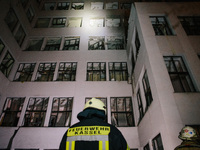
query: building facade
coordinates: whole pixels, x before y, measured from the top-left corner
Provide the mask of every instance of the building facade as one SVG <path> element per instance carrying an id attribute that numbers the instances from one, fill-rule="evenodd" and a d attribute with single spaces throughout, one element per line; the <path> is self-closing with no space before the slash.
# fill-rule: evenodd
<path id="1" fill-rule="evenodd" d="M 134 3 L 130 0 L 106 1 L 76 1 L 22 0 L 12 1 L 0 1 L 0 25 L 0 77 L 1 81 L 0 90 L 0 149 L 32 149 L 49 150 L 58 149 L 62 137 L 67 128 L 79 120 L 75 117 L 83 108 L 86 101 L 93 97 L 101 99 L 107 105 L 107 121 L 116 126 L 123 134 L 132 150 L 173 150 L 181 141 L 177 138 L 182 126 L 189 125 L 199 128 L 200 123 L 199 115 L 200 97 L 199 91 L 200 85 L 200 61 L 198 57 L 200 53 L 199 44 L 199 2 L 183 3 Z"/>

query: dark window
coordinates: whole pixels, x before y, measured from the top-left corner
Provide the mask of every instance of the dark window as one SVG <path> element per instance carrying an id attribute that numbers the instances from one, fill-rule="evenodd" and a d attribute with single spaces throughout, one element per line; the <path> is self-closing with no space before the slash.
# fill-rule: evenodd
<path id="1" fill-rule="evenodd" d="M 61 18 L 53 18 L 52 23 L 52 27 L 65 27 L 66 19 L 65 17 Z"/>
<path id="2" fill-rule="evenodd" d="M 153 150 L 164 150 L 162 142 L 161 136 L 159 133 L 152 141 L 153 146 Z"/>
<path id="3" fill-rule="evenodd" d="M 55 9 L 60 10 L 68 10 L 69 8 L 70 3 L 66 2 L 60 2 L 57 4 L 57 8 Z"/>
<path id="4" fill-rule="evenodd" d="M 61 38 L 48 38 L 46 44 L 45 48 L 43 49 L 46 51 L 53 51 L 60 50 Z"/>
<path id="5" fill-rule="evenodd" d="M 35 25 L 35 28 L 48 28 L 50 22 L 50 18 L 38 18 L 38 19 Z"/>
<path id="6" fill-rule="evenodd" d="M 187 69 L 181 56 L 164 56 L 164 60 L 170 77 L 173 87 L 175 92 L 196 92 L 196 91 L 192 82 L 191 78 Z"/>
<path id="7" fill-rule="evenodd" d="M 14 78 L 14 81 L 20 81 L 22 82 L 27 81 L 31 81 L 32 75 L 35 67 L 35 63 L 23 63 L 19 64 L 19 66 Z"/>
<path id="8" fill-rule="evenodd" d="M 132 101 L 131 97 L 111 97 L 111 121 L 114 126 L 122 127 L 133 126 L 134 126 L 134 119 L 133 114 Z"/>
<path id="9" fill-rule="evenodd" d="M 148 142 L 144 147 L 144 149 L 142 150 L 150 150 L 150 147 Z"/>
<path id="10" fill-rule="evenodd" d="M 121 3 L 121 9 L 131 9 L 131 3 Z"/>
<path id="11" fill-rule="evenodd" d="M 0 121 L 0 126 L 17 126 L 18 122 L 19 119 L 21 114 L 21 110 L 22 110 L 25 98 L 7 98 L 5 103 L 4 106 Z"/>
<path id="12" fill-rule="evenodd" d="M 145 95 L 146 101 L 146 106 L 145 110 L 147 110 L 153 100 L 152 94 L 150 86 L 149 81 L 147 74 L 147 71 L 145 71 L 142 81 Z"/>
<path id="13" fill-rule="evenodd" d="M 125 62 L 110 62 L 109 65 L 109 80 L 112 81 L 127 81 L 128 79 L 127 63 Z"/>
<path id="14" fill-rule="evenodd" d="M 172 30 L 170 28 L 165 16 L 150 16 L 150 19 L 156 35 L 173 35 Z"/>
<path id="15" fill-rule="evenodd" d="M 7 52 L 0 66 L 0 69 L 5 76 L 8 77 L 10 73 L 15 61 L 12 56 L 9 52 Z"/>
<path id="16" fill-rule="evenodd" d="M 142 119 L 144 115 L 144 113 L 142 101 L 141 96 L 140 89 L 138 89 L 137 96 L 138 105 L 139 115 L 139 121 L 138 121 L 139 123 Z"/>
<path id="17" fill-rule="evenodd" d="M 55 72 L 56 63 L 40 63 L 38 69 L 35 81 L 53 81 L 54 72 Z"/>
<path id="18" fill-rule="evenodd" d="M 104 62 L 88 62 L 87 65 L 87 81 L 106 81 L 106 63 Z"/>
<path id="19" fill-rule="evenodd" d="M 200 16 L 185 16 L 181 17 L 178 17 L 182 25 L 182 26 L 184 29 L 187 35 L 200 35 Z"/>
<path id="20" fill-rule="evenodd" d="M 35 15 L 32 7 L 30 6 L 28 10 L 27 11 L 26 15 L 30 23 L 32 21 Z"/>
<path id="21" fill-rule="evenodd" d="M 118 7 L 118 2 L 107 2 L 105 8 L 108 9 L 118 9 L 119 5 Z"/>
<path id="22" fill-rule="evenodd" d="M 73 98 L 65 97 L 61 97 L 63 98 L 57 97 L 59 98 L 54 98 L 53 101 L 51 115 L 49 123 L 50 128 L 51 127 L 61 127 L 70 126 L 71 122 L 72 108 L 73 102 Z"/>
<path id="23" fill-rule="evenodd" d="M 24 121 L 24 126 L 33 127 L 40 127 L 44 126 L 44 124 L 47 108 L 48 104 L 48 100 L 50 99 L 46 98 L 38 98 L 32 97 L 34 98 L 30 98 L 29 101 L 26 111 Z"/>
<path id="24" fill-rule="evenodd" d="M 30 39 L 29 42 L 28 48 L 25 50 L 30 51 L 40 51 L 43 43 L 44 38 L 43 40 L 43 38 L 39 38 L 37 39 Z"/>
<path id="25" fill-rule="evenodd" d="M 136 32 L 135 40 L 136 54 L 136 59 L 137 59 L 139 52 L 140 46 L 141 46 L 138 34 L 138 32 Z"/>
<path id="26" fill-rule="evenodd" d="M 88 50 L 105 50 L 105 38 L 103 37 L 90 37 L 89 39 L 88 46 Z"/>
<path id="27" fill-rule="evenodd" d="M 65 37 L 65 40 L 63 50 L 78 50 L 79 49 L 80 37 Z"/>
<path id="28" fill-rule="evenodd" d="M 21 46 L 25 38 L 26 34 L 22 26 L 20 26 L 14 37 L 15 37 L 16 40 L 19 45 L 20 46 Z"/>
<path id="29" fill-rule="evenodd" d="M 0 38 L 0 57 L 1 55 L 1 54 L 3 51 L 5 47 L 5 45 Z"/>
<path id="30" fill-rule="evenodd" d="M 54 10 L 56 3 L 51 2 L 53 3 L 50 2 L 48 3 L 44 3 L 43 10 L 48 10 L 46 11 L 53 10 Z"/>
<path id="31" fill-rule="evenodd" d="M 76 73 L 77 63 L 75 62 L 62 62 L 59 64 L 58 75 L 57 81 L 75 81 L 76 77 Z"/>
<path id="32" fill-rule="evenodd" d="M 11 31 L 12 33 L 16 27 L 19 20 L 18 19 L 13 9 L 10 9 L 5 18 L 5 21 Z"/>

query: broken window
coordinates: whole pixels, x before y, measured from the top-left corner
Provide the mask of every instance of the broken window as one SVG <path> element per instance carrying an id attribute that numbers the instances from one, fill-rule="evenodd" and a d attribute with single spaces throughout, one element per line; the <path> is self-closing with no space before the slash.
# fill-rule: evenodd
<path id="1" fill-rule="evenodd" d="M 164 150 L 162 141 L 161 136 L 159 133 L 152 141 L 153 150 Z"/>
<path id="2" fill-rule="evenodd" d="M 61 97 L 63 98 L 57 97 L 59 98 L 54 98 L 53 101 L 51 114 L 49 122 L 49 126 L 52 127 L 65 127 L 65 126 L 69 127 L 71 123 L 72 108 L 73 104 L 73 98 L 71 97 Z"/>
<path id="3" fill-rule="evenodd" d="M 46 11 L 50 10 L 54 10 L 56 3 L 44 3 L 43 10 L 48 10 Z"/>
<path id="4" fill-rule="evenodd" d="M 104 27 L 104 18 L 91 18 L 90 21 L 90 26 L 93 27 Z"/>
<path id="5" fill-rule="evenodd" d="M 139 116 L 138 123 L 141 121 L 144 115 L 143 104 L 142 102 L 140 89 L 138 89 L 137 94 L 137 98 L 138 106 Z"/>
<path id="6" fill-rule="evenodd" d="M 35 28 L 48 28 L 50 22 L 50 18 L 38 18 L 38 19 L 35 25 Z"/>
<path id="7" fill-rule="evenodd" d="M 75 81 L 76 76 L 76 72 L 77 64 L 76 62 L 62 62 L 59 64 L 58 75 L 57 81 Z"/>
<path id="8" fill-rule="evenodd" d="M 108 17 L 106 20 L 106 26 L 109 27 L 120 27 L 120 17 Z"/>
<path id="9" fill-rule="evenodd" d="M 106 81 L 106 63 L 104 62 L 88 62 L 87 65 L 87 81 Z"/>
<path id="10" fill-rule="evenodd" d="M 1 55 L 1 54 L 3 51 L 5 47 L 5 45 L 0 38 L 0 57 Z"/>
<path id="11" fill-rule="evenodd" d="M 56 63 L 40 63 L 38 69 L 36 76 L 35 82 L 36 81 L 53 81 L 54 72 L 55 72 Z"/>
<path id="12" fill-rule="evenodd" d="M 30 23 L 32 21 L 35 15 L 35 14 L 32 7 L 30 6 L 28 10 L 27 11 L 26 15 Z"/>
<path id="13" fill-rule="evenodd" d="M 36 38 L 38 39 L 30 39 L 29 42 L 28 48 L 25 50 L 30 51 L 40 51 L 43 43 L 43 40 L 45 39 L 41 38 Z"/>
<path id="14" fill-rule="evenodd" d="M 32 75 L 35 67 L 35 63 L 20 63 L 17 70 L 16 75 L 15 73 L 14 81 L 20 81 L 22 82 L 27 81 L 31 81 Z"/>
<path id="15" fill-rule="evenodd" d="M 73 17 L 69 18 L 68 22 L 67 27 L 81 27 L 82 25 L 82 18 L 76 17 Z"/>
<path id="16" fill-rule="evenodd" d="M 102 2 L 91 2 L 91 9 L 94 10 L 98 9 L 96 10 L 100 9 L 100 10 L 104 8 L 103 5 L 105 4 Z"/>
<path id="17" fill-rule="evenodd" d="M 68 10 L 69 8 L 70 3 L 68 2 L 59 2 L 57 5 L 56 11 L 57 10 Z"/>
<path id="18" fill-rule="evenodd" d="M 118 2 L 109 2 L 107 3 L 106 4 L 106 9 L 118 9 Z"/>
<path id="19" fill-rule="evenodd" d="M 173 87 L 175 92 L 196 92 L 196 90 L 194 86 L 189 73 L 181 56 L 164 56 L 164 60 L 170 77 Z"/>
<path id="20" fill-rule="evenodd" d="M 44 49 L 46 51 L 52 51 L 59 50 L 60 49 L 61 39 L 62 38 L 48 38 Z"/>
<path id="21" fill-rule="evenodd" d="M 62 18 L 53 18 L 51 27 L 65 27 L 66 22 L 66 18 L 64 17 Z"/>
<path id="22" fill-rule="evenodd" d="M 14 37 L 15 37 L 15 39 L 19 45 L 20 46 L 21 46 L 26 36 L 26 34 L 23 28 L 21 27 L 23 26 L 20 26 Z"/>
<path id="23" fill-rule="evenodd" d="M 127 63 L 125 62 L 110 62 L 109 65 L 109 80 L 112 81 L 127 81 L 128 79 Z"/>
<path id="24" fill-rule="evenodd" d="M 84 3 L 72 3 L 71 9 L 74 10 L 80 10 L 84 9 Z"/>
<path id="25" fill-rule="evenodd" d="M 125 49 L 124 42 L 124 37 L 111 36 L 107 38 L 107 46 L 108 50 L 114 50 Z"/>
<path id="26" fill-rule="evenodd" d="M 78 50 L 79 49 L 80 37 L 65 37 L 65 40 L 63 50 Z"/>
<path id="27" fill-rule="evenodd" d="M 1 66 L 0 64 L 0 69 L 5 76 L 8 77 L 10 73 L 15 61 L 11 54 L 8 52 L 7 52 L 3 60 L 2 61 Z"/>
<path id="28" fill-rule="evenodd" d="M 89 37 L 88 48 L 90 50 L 105 50 L 105 37 Z"/>
<path id="29" fill-rule="evenodd" d="M 135 126 L 134 125 L 134 123 L 133 110 L 131 97 L 111 97 L 110 101 L 111 109 L 111 121 L 112 125 L 119 127 Z"/>
<path id="30" fill-rule="evenodd" d="M 17 126 L 21 113 L 23 106 L 25 98 L 7 98 L 5 102 L 2 114 L 0 120 L 0 126 Z"/>
<path id="31" fill-rule="evenodd" d="M 25 113 L 24 124 L 23 126 L 30 127 L 40 127 L 44 126 L 44 123 L 47 109 L 48 103 L 49 98 L 43 97 L 39 97 L 37 98 L 33 97 L 29 99 L 28 105 Z"/>

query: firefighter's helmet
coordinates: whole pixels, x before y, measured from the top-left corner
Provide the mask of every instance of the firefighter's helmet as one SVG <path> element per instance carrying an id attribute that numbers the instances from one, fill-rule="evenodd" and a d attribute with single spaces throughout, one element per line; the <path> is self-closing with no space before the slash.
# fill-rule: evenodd
<path id="1" fill-rule="evenodd" d="M 192 140 L 192 138 L 197 137 L 197 135 L 195 129 L 191 128 L 193 127 L 187 126 L 183 128 L 182 129 L 180 133 L 179 138 L 183 140 Z"/>
<path id="2" fill-rule="evenodd" d="M 94 108 L 99 110 L 103 110 L 106 114 L 106 107 L 104 103 L 100 100 L 95 98 L 91 98 L 93 99 L 88 100 L 85 105 L 84 110 L 87 108 Z"/>

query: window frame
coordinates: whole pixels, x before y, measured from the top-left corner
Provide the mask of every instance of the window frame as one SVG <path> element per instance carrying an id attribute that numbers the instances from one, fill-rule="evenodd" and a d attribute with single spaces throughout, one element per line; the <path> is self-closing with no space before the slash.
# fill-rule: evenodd
<path id="1" fill-rule="evenodd" d="M 140 88 L 138 88 L 137 93 L 136 97 L 137 96 L 138 109 L 139 113 L 138 124 L 140 123 L 145 114 L 144 112 L 143 105 L 142 101 Z"/>
<path id="2" fill-rule="evenodd" d="M 51 18 L 49 17 L 44 18 L 46 17 L 42 18 L 38 18 L 35 24 L 34 28 L 48 28 L 51 20 Z M 41 20 L 42 22 L 43 23 L 40 22 Z M 45 25 L 44 23 L 45 20 Z"/>
<path id="3" fill-rule="evenodd" d="M 51 27 L 55 28 L 58 27 L 65 27 L 67 20 L 67 18 L 65 17 L 56 17 L 58 18 L 53 18 L 51 23 Z"/>
<path id="4" fill-rule="evenodd" d="M 0 39 L 0 57 L 2 53 L 5 48 L 5 46 L 4 42 Z"/>
<path id="5" fill-rule="evenodd" d="M 88 46 L 88 50 L 105 50 L 105 37 L 103 36 L 91 36 L 90 38 L 89 36 Z"/>
<path id="6" fill-rule="evenodd" d="M 127 62 L 113 62 L 109 62 L 109 81 L 128 81 L 128 73 Z M 120 68 L 119 69 L 115 69 L 118 68 L 114 65 L 119 63 L 120 64 Z M 125 65 L 126 67 L 126 69 L 122 69 L 124 68 L 123 64 L 127 64 Z M 112 68 L 111 70 L 111 66 L 110 64 L 112 63 L 112 65 L 113 63 Z M 119 74 L 116 74 L 117 71 Z M 119 78 L 116 77 L 119 76 Z"/>
<path id="7" fill-rule="evenodd" d="M 60 49 L 61 44 L 62 40 L 62 38 L 60 37 L 50 37 L 46 39 L 45 48 L 44 46 L 44 51 L 59 51 Z"/>
<path id="8" fill-rule="evenodd" d="M 124 36 L 110 36 L 108 37 L 107 38 L 107 49 L 110 50 L 125 50 L 125 43 Z"/>
<path id="9" fill-rule="evenodd" d="M 65 37 L 64 39 L 64 43 L 62 51 L 63 50 L 79 50 L 80 41 L 80 37 L 78 36 L 76 37 Z M 67 45 L 67 41 L 69 41 L 68 43 Z M 73 41 L 75 42 L 72 42 Z"/>
<path id="10" fill-rule="evenodd" d="M 152 139 L 152 142 L 153 150 L 164 150 L 164 149 L 163 145 L 162 140 L 160 132 L 157 136 Z M 158 141 L 160 138 L 160 144 Z"/>
<path id="11" fill-rule="evenodd" d="M 23 25 L 20 25 L 14 37 L 17 42 L 19 45 L 20 46 L 22 46 L 22 44 L 26 36 L 26 32 L 25 32 L 23 27 L 21 26 Z"/>

